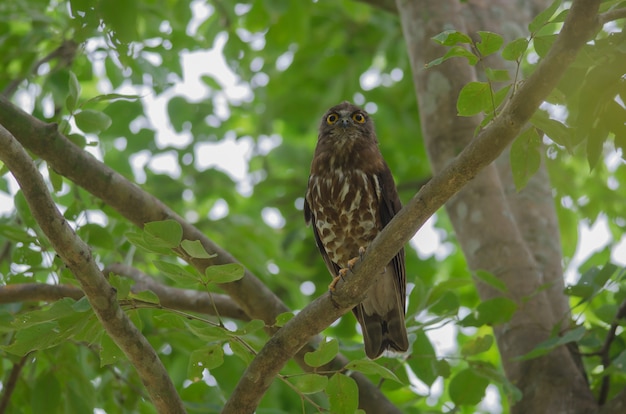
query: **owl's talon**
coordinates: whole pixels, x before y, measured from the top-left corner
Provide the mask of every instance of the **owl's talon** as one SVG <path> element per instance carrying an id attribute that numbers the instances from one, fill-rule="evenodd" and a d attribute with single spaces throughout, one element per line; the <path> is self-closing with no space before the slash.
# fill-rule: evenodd
<path id="1" fill-rule="evenodd" d="M 365 253 L 366 252 L 366 248 L 362 246 L 360 247 L 359 248 L 359 260 L 362 261 Z"/>
<path id="2" fill-rule="evenodd" d="M 328 287 L 331 292 L 334 292 L 336 284 L 338 283 L 341 278 L 342 281 L 344 277 L 348 271 L 348 269 L 340 269 L 337 276 L 335 276 L 331 282 Z"/>

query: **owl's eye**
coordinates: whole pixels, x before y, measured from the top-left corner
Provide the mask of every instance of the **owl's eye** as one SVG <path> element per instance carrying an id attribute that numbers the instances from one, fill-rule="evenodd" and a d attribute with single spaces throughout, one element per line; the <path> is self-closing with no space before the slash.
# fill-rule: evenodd
<path id="1" fill-rule="evenodd" d="M 339 118 L 339 116 L 337 114 L 333 113 L 329 115 L 328 116 L 326 120 L 327 124 L 331 125 L 335 123 Z"/>
<path id="2" fill-rule="evenodd" d="M 364 123 L 365 121 L 365 116 L 361 113 L 357 112 L 352 115 L 352 118 L 355 122 L 360 123 Z"/>

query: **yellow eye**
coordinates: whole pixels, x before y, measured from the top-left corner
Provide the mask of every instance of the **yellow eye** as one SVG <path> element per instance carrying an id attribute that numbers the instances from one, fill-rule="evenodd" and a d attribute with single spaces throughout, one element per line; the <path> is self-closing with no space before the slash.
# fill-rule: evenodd
<path id="1" fill-rule="evenodd" d="M 352 118 L 355 122 L 360 123 L 364 123 L 365 121 L 365 116 L 361 113 L 357 112 L 352 115 Z"/>
<path id="2" fill-rule="evenodd" d="M 333 113 L 329 115 L 328 114 L 327 120 L 326 118 L 327 124 L 331 125 L 335 123 L 339 118 L 337 114 Z"/>

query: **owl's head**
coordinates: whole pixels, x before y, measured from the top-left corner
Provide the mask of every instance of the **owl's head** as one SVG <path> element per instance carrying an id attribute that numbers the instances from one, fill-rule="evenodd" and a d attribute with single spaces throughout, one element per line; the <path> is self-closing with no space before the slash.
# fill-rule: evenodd
<path id="1" fill-rule="evenodd" d="M 376 141 L 373 122 L 365 110 L 346 101 L 329 109 L 323 117 L 319 129 L 319 139 L 328 138 L 336 140 L 347 139 L 362 139 L 364 138 Z"/>

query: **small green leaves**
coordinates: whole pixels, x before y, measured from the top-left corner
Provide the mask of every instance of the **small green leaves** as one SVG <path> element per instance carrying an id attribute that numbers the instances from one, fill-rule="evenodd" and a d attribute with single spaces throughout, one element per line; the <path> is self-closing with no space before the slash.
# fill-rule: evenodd
<path id="1" fill-rule="evenodd" d="M 489 335 L 475 337 L 464 344 L 461 349 L 461 355 L 465 357 L 476 355 L 487 351 L 490 349 L 494 342 L 493 336 Z"/>
<path id="2" fill-rule="evenodd" d="M 477 56 L 464 47 L 456 45 L 457 46 L 452 46 L 444 56 L 433 60 L 426 64 L 426 68 L 438 65 L 451 58 L 456 57 L 465 57 L 470 65 L 475 65 L 479 60 Z"/>
<path id="3" fill-rule="evenodd" d="M 567 332 L 562 337 L 556 336 L 551 338 L 541 343 L 528 353 L 516 359 L 520 360 L 526 360 L 535 358 L 547 354 L 557 347 L 572 342 L 577 342 L 586 334 L 586 328 L 582 325 Z"/>
<path id="4" fill-rule="evenodd" d="M 304 359 L 307 365 L 314 367 L 319 367 L 331 361 L 336 355 L 339 351 L 339 347 L 338 343 L 334 338 L 329 341 L 325 341 L 321 342 L 317 350 L 309 352 L 304 355 Z"/>
<path id="5" fill-rule="evenodd" d="M 209 254 L 204 248 L 204 247 L 199 240 L 190 241 L 192 240 L 182 240 L 181 245 L 182 249 L 190 256 L 194 258 L 204 259 L 208 259 L 213 258 L 217 256 L 217 254 Z"/>
<path id="6" fill-rule="evenodd" d="M 518 191 L 524 188 L 532 176 L 536 173 L 540 166 L 541 162 L 541 155 L 540 151 L 541 143 L 540 138 L 535 128 L 528 128 L 516 138 L 511 147 L 510 154 L 510 161 L 512 170 L 513 180 Z"/>
<path id="7" fill-rule="evenodd" d="M 452 46 L 458 43 L 464 43 L 471 44 L 472 42 L 470 37 L 464 33 L 453 30 L 449 30 L 442 32 L 431 38 L 436 42 L 444 46 Z"/>
<path id="8" fill-rule="evenodd" d="M 181 224 L 174 220 L 168 219 L 169 220 L 158 221 L 146 223 L 144 226 L 144 230 L 147 235 L 151 236 L 164 247 L 175 248 L 179 246 L 181 242 L 183 233 Z"/>
<path id="9" fill-rule="evenodd" d="M 525 38 L 519 38 L 512 41 L 505 46 L 502 52 L 502 58 L 511 61 L 515 61 L 519 60 L 528 47 L 528 40 Z"/>
<path id="10" fill-rule="evenodd" d="M 210 345 L 193 351 L 190 356 L 188 370 L 188 377 L 194 380 L 201 380 L 204 369 L 210 370 L 221 366 L 224 362 L 224 355 L 223 348 L 221 343 L 215 343 Z"/>
<path id="11" fill-rule="evenodd" d="M 475 312 L 466 316 L 460 323 L 461 326 L 473 326 L 477 327 L 485 325 L 489 325 L 492 326 L 504 323 L 509 321 L 517 309 L 516 303 L 510 299 L 503 297 L 496 297 L 480 303 L 477 307 Z"/>
<path id="12" fill-rule="evenodd" d="M 111 118 L 105 113 L 89 109 L 86 109 L 76 113 L 74 117 L 77 125 L 83 132 L 88 133 L 97 133 L 105 130 L 109 128 L 112 122 Z"/>
<path id="13" fill-rule="evenodd" d="M 479 114 L 489 108 L 491 104 L 491 88 L 489 84 L 485 82 L 470 82 L 463 87 L 459 94 L 457 102 L 457 111 L 460 116 L 471 116 Z"/>
<path id="14" fill-rule="evenodd" d="M 245 269 L 241 264 L 235 263 L 228 263 L 230 264 L 216 265 L 207 267 L 205 271 L 205 277 L 204 282 L 207 283 L 217 283 L 217 284 L 234 282 L 241 279 L 244 275 Z"/>
<path id="15" fill-rule="evenodd" d="M 483 57 L 487 56 L 496 52 L 502 47 L 503 41 L 503 37 L 495 33 L 486 31 L 479 31 L 478 33 L 482 41 L 476 43 L 475 45 L 477 49 Z"/>
<path id="16" fill-rule="evenodd" d="M 69 111 L 73 112 L 77 105 L 81 91 L 81 87 L 79 82 L 74 72 L 70 71 L 69 74 L 69 93 L 66 99 L 66 106 Z"/>
<path id="17" fill-rule="evenodd" d="M 298 375 L 293 377 L 289 379 L 289 382 L 293 384 L 298 390 L 304 394 L 311 394 L 316 393 L 322 391 L 327 387 L 329 380 L 326 376 L 318 374 L 308 373 L 309 374 Z"/>
<path id="18" fill-rule="evenodd" d="M 328 396 L 330 407 L 330 412 L 338 414 L 354 414 L 358 407 L 358 388 L 356 383 L 352 378 L 340 373 L 335 373 L 330 379 L 326 388 L 326 393 Z"/>
<path id="19" fill-rule="evenodd" d="M 547 23 L 548 23 L 550 19 L 554 14 L 558 8 L 561 3 L 561 0 L 554 0 L 552 4 L 546 9 L 537 15 L 528 26 L 529 33 L 534 33 L 536 32 Z"/>
<path id="20" fill-rule="evenodd" d="M 386 368 L 380 365 L 374 361 L 367 359 L 358 360 L 352 361 L 346 365 L 346 369 L 359 372 L 370 375 L 378 375 L 384 378 L 388 379 L 393 380 L 399 383 L 401 382 L 398 378 L 393 372 Z"/>

